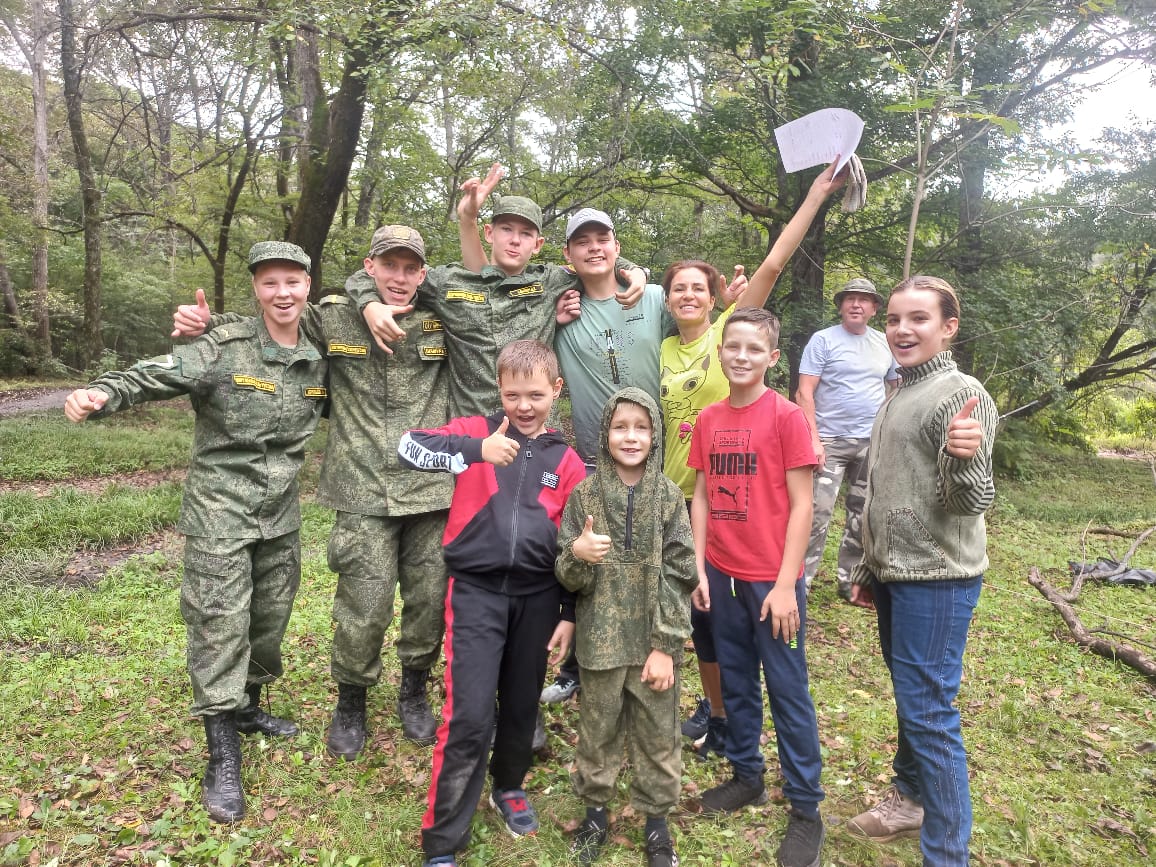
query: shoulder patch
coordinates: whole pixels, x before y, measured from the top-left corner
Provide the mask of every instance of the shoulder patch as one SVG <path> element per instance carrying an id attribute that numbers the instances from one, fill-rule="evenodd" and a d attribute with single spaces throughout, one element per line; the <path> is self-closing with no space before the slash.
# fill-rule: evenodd
<path id="1" fill-rule="evenodd" d="M 267 380 L 263 380 L 252 376 L 240 374 L 234 374 L 233 379 L 234 385 L 240 388 L 247 388 L 271 394 L 276 393 L 276 383 Z"/>
<path id="2" fill-rule="evenodd" d="M 513 298 L 541 296 L 544 291 L 542 284 L 539 281 L 531 284 L 511 290 L 508 295 Z"/>
<path id="3" fill-rule="evenodd" d="M 367 357 L 369 353 L 369 348 L 368 344 L 351 344 L 335 341 L 329 341 L 327 348 L 328 355 L 333 356 Z"/>
<path id="4" fill-rule="evenodd" d="M 141 361 L 138 366 L 144 368 L 176 369 L 179 365 L 179 361 L 170 354 L 165 356 Z"/>
<path id="5" fill-rule="evenodd" d="M 470 303 L 484 304 L 486 301 L 486 294 L 484 293 L 461 289 L 453 289 L 445 291 L 445 299 L 449 301 L 462 301 Z"/>
<path id="6" fill-rule="evenodd" d="M 352 299 L 345 295 L 330 294 L 322 297 L 319 302 L 321 306 L 336 305 L 349 305 L 352 303 Z"/>

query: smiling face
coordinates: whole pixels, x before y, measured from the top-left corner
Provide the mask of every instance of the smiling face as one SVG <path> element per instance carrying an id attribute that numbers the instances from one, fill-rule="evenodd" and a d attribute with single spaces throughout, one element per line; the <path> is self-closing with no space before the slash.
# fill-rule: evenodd
<path id="1" fill-rule="evenodd" d="M 865 293 L 853 292 L 847 292 L 841 300 L 838 312 L 843 326 L 846 330 L 854 334 L 861 334 L 865 332 L 871 319 L 877 311 L 877 303 L 874 297 Z"/>
<path id="2" fill-rule="evenodd" d="M 364 260 L 365 271 L 372 277 L 382 299 L 388 305 L 403 306 L 408 305 L 413 299 L 419 286 L 425 277 L 427 269 L 418 255 L 408 249 L 397 248 Z"/>
<path id="3" fill-rule="evenodd" d="M 779 349 L 771 349 L 771 339 L 763 328 L 752 321 L 727 322 L 718 352 L 723 372 L 731 386 L 732 394 L 737 390 L 758 389 L 764 386 L 766 371 L 776 363 L 779 357 Z"/>
<path id="4" fill-rule="evenodd" d="M 308 298 L 311 278 L 301 265 L 284 260 L 271 260 L 257 264 L 252 280 L 255 296 L 270 335 L 279 343 L 289 346 L 296 346 L 298 322 Z"/>
<path id="5" fill-rule="evenodd" d="M 927 362 L 940 352 L 948 348 L 958 329 L 959 321 L 956 317 L 944 318 L 940 296 L 931 289 L 916 288 L 892 293 L 888 303 L 886 319 L 886 337 L 893 355 L 901 367 L 911 368 Z"/>
<path id="6" fill-rule="evenodd" d="M 533 438 L 544 432 L 553 404 L 560 392 L 564 380 L 559 377 L 552 381 L 544 370 L 537 369 L 531 374 L 507 371 L 499 374 L 499 386 L 503 410 L 512 425 L 526 437 Z"/>
<path id="7" fill-rule="evenodd" d="M 641 479 L 652 444 L 653 428 L 651 417 L 644 407 L 624 399 L 617 405 L 611 418 L 608 434 L 608 448 L 621 481 L 629 485 L 635 484 Z"/>
<path id="8" fill-rule="evenodd" d="M 678 326 L 680 333 L 709 325 L 709 316 L 714 304 L 713 285 L 707 273 L 696 267 L 688 267 L 677 272 L 671 281 L 666 297 L 667 308 Z"/>
<path id="9" fill-rule="evenodd" d="M 613 268 L 620 251 L 620 245 L 611 229 L 598 223 L 591 222 L 583 225 L 572 234 L 564 249 L 565 258 L 573 267 L 580 279 L 584 280 L 602 277 L 613 273 Z"/>
<path id="10" fill-rule="evenodd" d="M 492 246 L 492 263 L 509 276 L 521 274 L 530 260 L 542 247 L 544 239 L 534 225 L 527 220 L 507 214 L 495 218 L 492 223 L 485 225 L 484 232 L 486 242 Z"/>

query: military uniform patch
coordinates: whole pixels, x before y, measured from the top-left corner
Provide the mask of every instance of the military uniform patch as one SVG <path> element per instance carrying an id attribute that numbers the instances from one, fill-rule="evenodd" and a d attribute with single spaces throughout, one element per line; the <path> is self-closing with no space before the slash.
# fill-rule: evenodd
<path id="1" fill-rule="evenodd" d="M 328 354 L 355 357 L 367 357 L 369 353 L 369 349 L 368 345 L 360 345 L 343 343 L 335 341 L 331 341 L 328 345 Z"/>
<path id="2" fill-rule="evenodd" d="M 440 359 L 446 357 L 446 351 L 444 347 L 440 346 L 433 346 L 429 347 L 420 347 L 420 356 L 425 359 Z"/>
<path id="3" fill-rule="evenodd" d="M 323 387 L 305 387 L 303 390 L 303 397 L 317 399 L 326 399 L 328 396 L 327 388 Z"/>
<path id="4" fill-rule="evenodd" d="M 238 374 L 234 374 L 233 379 L 234 385 L 243 388 L 249 388 L 271 394 L 276 393 L 277 388 L 275 383 L 271 381 L 259 379 L 252 376 Z"/>
<path id="5" fill-rule="evenodd" d="M 475 292 L 467 290 L 452 289 L 447 291 L 445 297 L 447 301 L 465 301 L 471 303 L 484 304 L 486 301 L 486 294 L 481 292 Z"/>
<path id="6" fill-rule="evenodd" d="M 514 289 L 509 292 L 509 297 L 514 298 L 541 296 L 545 293 L 541 282 L 537 282 L 532 284 Z"/>
<path id="7" fill-rule="evenodd" d="M 422 331 L 427 333 L 432 332 L 444 331 L 444 326 L 441 320 L 435 319 L 424 319 L 422 322 Z"/>

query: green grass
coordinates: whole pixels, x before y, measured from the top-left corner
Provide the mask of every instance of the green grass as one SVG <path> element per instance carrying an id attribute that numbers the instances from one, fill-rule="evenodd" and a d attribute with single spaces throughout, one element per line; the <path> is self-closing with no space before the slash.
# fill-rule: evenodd
<path id="1" fill-rule="evenodd" d="M 396 656 L 387 646 L 385 680 L 370 695 L 372 742 L 365 760 L 348 766 L 325 758 L 323 741 L 335 693 L 328 671 L 334 577 L 324 565 L 331 514 L 310 504 L 303 509 L 303 582 L 285 646 L 287 673 L 271 694 L 274 708 L 295 716 L 304 731 L 294 742 L 244 741 L 244 776 L 250 815 L 234 828 L 212 825 L 198 804 L 204 735 L 187 713 L 189 698 L 178 597 L 180 566 L 165 554 L 145 554 L 117 567 L 93 589 L 79 590 L 8 581 L 0 585 L 0 730 L 9 749 L 0 750 L 0 864 L 243 864 L 416 865 L 430 754 L 403 741 L 392 711 L 398 684 Z M 1149 862 L 1156 851 L 1156 771 L 1152 684 L 1122 666 L 1080 651 L 1066 638 L 1059 618 L 1025 580 L 1031 565 L 1066 587 L 1065 561 L 1080 558 L 1080 538 L 1089 520 L 1136 532 L 1156 521 L 1156 487 L 1143 463 L 1065 454 L 1036 462 L 1030 481 L 1003 481 L 989 521 L 991 566 L 971 634 L 960 701 L 971 760 L 975 863 L 986 865 L 1129 865 Z M 894 741 L 894 709 L 871 615 L 838 601 L 831 578 L 838 527 L 833 526 L 826 568 L 810 602 L 809 662 L 825 760 L 826 865 L 918 865 L 916 840 L 878 846 L 856 841 L 839 827 L 887 787 Z M 462 865 L 568 865 L 568 830 L 582 813 L 568 781 L 577 708 L 571 703 L 548 711 L 551 756 L 533 768 L 527 785 L 543 818 L 538 837 L 514 841 L 502 831 L 490 810 L 479 811 Z M 695 794 L 727 778 L 726 766 L 686 759 L 682 810 L 673 819 L 684 865 L 770 864 L 785 822 L 771 727 L 767 722 L 771 805 L 718 821 L 694 815 Z M 94 496 L 72 491 L 37 500 L 0 498 L 0 546 L 14 532 L 33 547 L 57 553 L 138 532 L 152 519 L 146 492 L 125 490 Z M 1085 620 L 1156 644 L 1156 591 L 1087 585 L 1078 606 Z M 641 817 L 631 815 L 625 779 L 613 808 L 616 832 L 600 864 L 641 864 Z M 683 709 L 692 709 L 698 676 L 689 660 L 684 669 Z M 1088 536 L 1088 559 L 1127 546 Z M 1156 566 L 1155 540 L 1138 554 L 1137 565 Z"/>

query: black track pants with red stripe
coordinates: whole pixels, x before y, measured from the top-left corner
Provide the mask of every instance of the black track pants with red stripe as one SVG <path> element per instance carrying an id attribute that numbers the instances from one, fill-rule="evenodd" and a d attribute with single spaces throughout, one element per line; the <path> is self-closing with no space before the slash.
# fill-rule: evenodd
<path id="1" fill-rule="evenodd" d="M 525 596 L 511 596 L 450 578 L 446 599 L 445 668 L 446 699 L 434 753 L 427 809 L 422 821 L 422 848 L 428 857 L 460 851 L 468 845 L 470 823 L 483 789 L 491 737 L 495 737 L 489 768 L 493 789 L 520 789 L 532 761 L 532 743 L 539 698 L 547 663 L 547 645 L 559 620 L 560 586 Z M 498 704 L 497 728 L 494 732 L 495 696 Z"/>

